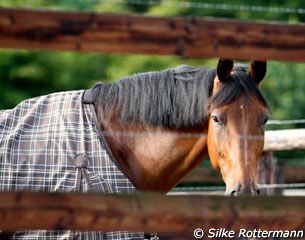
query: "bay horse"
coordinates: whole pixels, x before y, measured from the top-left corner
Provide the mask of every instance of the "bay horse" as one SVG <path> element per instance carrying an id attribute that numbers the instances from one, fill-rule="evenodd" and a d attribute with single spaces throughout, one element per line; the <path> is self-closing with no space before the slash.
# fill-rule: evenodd
<path id="1" fill-rule="evenodd" d="M 50 94 L 23 101 L 13 109 L 0 111 L 0 191 L 90 192 L 111 193 L 133 193 L 136 189 L 142 191 L 155 191 L 166 192 L 173 188 L 182 178 L 208 156 L 213 166 L 219 169 L 226 184 L 226 194 L 231 196 L 244 195 L 259 195 L 259 190 L 256 183 L 257 165 L 263 150 L 264 140 L 264 128 L 268 118 L 268 104 L 258 88 L 266 73 L 266 61 L 252 61 L 249 70 L 243 65 L 234 65 L 232 60 L 220 59 L 216 68 L 194 67 L 184 65 L 158 72 L 151 72 L 125 77 L 113 83 L 97 83 L 91 89 Z M 18 237 L 22 236 L 28 239 L 62 238 L 99 239 L 143 239 L 145 233 L 137 232 L 111 232 L 49 231 L 19 231 L 15 233 L 0 233 L 0 238 L 13 236 Z"/>
<path id="2" fill-rule="evenodd" d="M 30 107 L 25 105 L 9 111 L 0 111 L 0 186 L 2 191 L 12 190 L 73 191 L 80 190 L 80 184 L 74 185 L 75 180 L 68 190 L 62 186 L 68 186 L 60 177 L 61 185 L 54 183 L 54 179 L 41 188 L 35 188 L 36 185 L 42 186 L 38 172 L 50 167 L 52 162 L 53 170 L 48 173 L 48 179 L 57 178 L 59 174 L 69 168 L 65 166 L 71 164 L 78 169 L 92 165 L 97 166 L 102 161 L 101 150 L 93 150 L 85 145 L 92 138 L 105 139 L 102 143 L 110 157 L 109 164 L 115 163 L 119 170 L 114 173 L 127 177 L 126 188 L 131 189 L 128 182 L 140 191 L 156 191 L 167 192 L 208 155 L 213 167 L 220 169 L 226 188 L 226 195 L 259 194 L 256 179 L 257 165 L 263 150 L 264 140 L 264 128 L 268 118 L 268 105 L 259 88 L 266 72 L 266 61 L 252 61 L 248 71 L 244 65 L 234 65 L 232 60 L 220 59 L 216 68 L 194 67 L 184 65 L 158 72 L 149 72 L 126 77 L 112 83 L 97 83 L 91 89 L 80 92 L 46 96 L 35 101 L 30 99 Z M 89 103 L 91 108 L 86 119 L 94 118 L 96 127 L 90 130 L 91 135 L 85 136 L 80 131 L 88 124 L 74 108 L 69 114 L 68 107 L 74 104 L 81 105 L 79 98 L 82 93 L 83 103 Z M 32 173 L 31 179 L 18 182 L 27 170 Z M 79 173 L 71 171 L 78 179 L 84 174 L 84 178 L 90 179 L 83 170 Z M 74 134 L 71 138 L 60 137 L 61 130 Z M 36 107 L 38 111 L 27 116 L 25 111 Z M 65 162 L 63 169 L 58 168 L 55 161 Z M 43 126 L 51 126 L 48 134 L 45 130 L 38 131 Z M 68 147 L 75 146 L 82 149 L 70 152 Z M 100 189 L 110 189 L 109 185 L 101 184 Z M 35 137 L 29 134 L 30 128 L 35 130 Z M 10 128 L 7 126 L 9 115 L 12 122 Z M 104 176 L 98 176 L 98 178 L 107 180 L 108 173 Z M 52 96 L 58 102 L 49 104 Z M 16 141 L 23 138 L 27 141 L 21 144 Z M 73 119 L 71 126 L 67 124 L 67 119 Z M 70 154 L 61 155 L 60 150 Z M 61 120 L 55 119 L 53 115 L 59 116 Z M 86 111 L 83 104 L 80 111 Z M 33 152 L 40 148 L 40 154 Z M 6 176 L 2 172 L 13 173 Z M 37 162 L 32 162 L 35 155 Z M 100 132 L 98 137 L 95 132 Z M 25 163 L 32 160 L 31 164 Z M 43 109 L 47 105 L 51 107 Z M 53 110 L 57 112 L 52 115 Z"/>
<path id="3" fill-rule="evenodd" d="M 168 192 L 189 172 L 208 155 L 213 167 L 220 169 L 226 188 L 226 195 L 260 194 L 256 182 L 257 165 L 263 150 L 264 140 L 264 128 L 268 118 L 268 104 L 259 89 L 260 83 L 266 74 L 266 62 L 260 61 L 252 61 L 248 72 L 245 66 L 238 65 L 234 68 L 232 60 L 220 59 L 216 69 L 198 67 L 182 66 L 162 72 L 151 72 L 124 78 L 117 82 L 108 84 L 98 84 L 93 87 L 93 96 L 98 117 L 110 148 L 118 164 L 122 170 L 139 190 Z"/>

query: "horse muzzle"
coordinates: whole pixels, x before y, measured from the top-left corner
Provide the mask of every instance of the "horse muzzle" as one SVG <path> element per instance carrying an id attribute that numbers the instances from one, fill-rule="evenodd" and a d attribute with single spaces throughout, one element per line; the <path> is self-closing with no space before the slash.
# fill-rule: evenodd
<path id="1" fill-rule="evenodd" d="M 260 194 L 260 190 L 255 184 L 255 186 L 252 184 L 238 184 L 232 187 L 228 187 L 227 185 L 226 194 L 228 196 L 259 196 Z"/>

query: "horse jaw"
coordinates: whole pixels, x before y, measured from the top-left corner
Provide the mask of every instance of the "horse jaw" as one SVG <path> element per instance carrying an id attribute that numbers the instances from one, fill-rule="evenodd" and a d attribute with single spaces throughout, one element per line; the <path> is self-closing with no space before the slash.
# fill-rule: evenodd
<path id="1" fill-rule="evenodd" d="M 132 182 L 138 190 L 145 191 L 152 191 L 167 192 L 177 185 L 181 179 L 202 161 L 207 155 L 207 145 L 206 130 L 197 128 L 184 130 L 182 129 L 179 130 L 167 129 L 160 127 L 146 127 L 133 124 L 126 124 L 122 125 L 112 122 L 103 123 L 103 127 L 109 133 L 105 137 L 112 152 L 118 164 L 123 172 Z M 188 134 L 190 131 L 194 134 L 193 136 Z"/>

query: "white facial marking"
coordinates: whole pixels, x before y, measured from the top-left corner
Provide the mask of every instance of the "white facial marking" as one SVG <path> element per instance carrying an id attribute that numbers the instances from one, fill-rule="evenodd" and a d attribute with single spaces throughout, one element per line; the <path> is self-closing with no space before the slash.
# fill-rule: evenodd
<path id="1" fill-rule="evenodd" d="M 241 141 L 243 152 L 243 161 L 244 161 L 247 166 L 248 164 L 248 152 L 247 150 L 249 146 L 248 145 L 247 133 L 246 129 L 247 129 L 246 125 L 244 125 L 240 127 L 242 127 L 241 136 L 240 136 L 242 143 Z M 248 120 L 249 116 L 244 110 L 245 108 L 244 104 L 241 104 L 240 106 L 242 119 L 246 120 L 247 118 Z"/>

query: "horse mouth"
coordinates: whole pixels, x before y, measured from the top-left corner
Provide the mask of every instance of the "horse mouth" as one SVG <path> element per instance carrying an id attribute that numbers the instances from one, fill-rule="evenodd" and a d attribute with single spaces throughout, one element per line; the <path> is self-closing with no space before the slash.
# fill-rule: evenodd
<path id="1" fill-rule="evenodd" d="M 261 193 L 260 189 L 256 187 L 248 187 L 239 184 L 237 187 L 229 188 L 227 186 L 226 192 L 226 196 L 259 196 Z"/>

